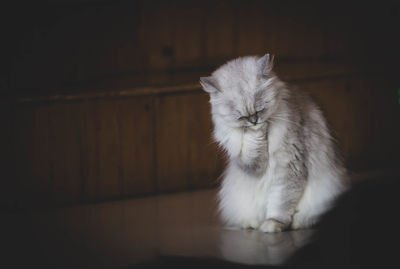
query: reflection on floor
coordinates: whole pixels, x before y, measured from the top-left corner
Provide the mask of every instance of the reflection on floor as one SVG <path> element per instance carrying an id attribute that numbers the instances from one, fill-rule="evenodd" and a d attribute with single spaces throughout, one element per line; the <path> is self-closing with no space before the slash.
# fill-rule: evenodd
<path id="1" fill-rule="evenodd" d="M 22 213 L 9 215 L 2 222 L 7 226 L 2 231 L 9 250 L 8 262 L 17 267 L 28 265 L 33 266 L 60 268 L 125 268 L 143 261 L 149 260 L 161 255 L 174 255 L 192 257 L 212 257 L 247 264 L 281 264 L 297 249 L 305 243 L 311 234 L 312 230 L 291 231 L 278 234 L 265 234 L 257 231 L 235 230 L 224 228 L 219 221 L 216 212 L 216 190 L 211 190 L 198 191 L 126 200 L 113 202 L 64 208 L 55 211 Z"/>

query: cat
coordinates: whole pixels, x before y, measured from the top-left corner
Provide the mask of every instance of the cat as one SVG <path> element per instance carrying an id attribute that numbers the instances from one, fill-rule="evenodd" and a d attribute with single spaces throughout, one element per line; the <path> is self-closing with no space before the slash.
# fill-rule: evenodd
<path id="1" fill-rule="evenodd" d="M 220 216 L 226 225 L 235 227 L 257 229 L 263 232 L 279 232 L 289 229 L 299 229 L 312 227 L 323 213 L 331 207 L 336 198 L 350 188 L 346 169 L 341 159 L 322 112 L 308 95 L 290 87 L 278 78 L 273 69 L 273 57 L 268 54 L 262 57 L 250 56 L 234 59 L 221 66 L 208 77 L 200 77 L 201 87 L 210 95 L 211 112 L 214 129 L 213 135 L 215 139 L 228 156 L 228 162 L 218 194 Z"/>

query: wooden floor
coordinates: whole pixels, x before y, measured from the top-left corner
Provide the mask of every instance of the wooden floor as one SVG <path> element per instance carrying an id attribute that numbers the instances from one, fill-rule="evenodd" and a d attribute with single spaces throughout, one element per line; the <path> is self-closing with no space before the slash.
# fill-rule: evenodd
<path id="1" fill-rule="evenodd" d="M 312 233 L 312 230 L 294 231 L 277 234 L 266 234 L 256 231 L 235 230 L 224 228 L 219 221 L 216 212 L 216 190 L 204 190 L 174 194 L 71 207 L 55 210 L 7 214 L 2 216 L 2 241 L 7 247 L 6 257 L 0 261 L 7 264 L 8 268 L 32 267 L 67 268 L 126 268 L 142 262 L 151 260 L 163 255 L 175 255 L 189 257 L 210 257 L 247 264 L 281 264 L 297 249 L 305 243 Z"/>

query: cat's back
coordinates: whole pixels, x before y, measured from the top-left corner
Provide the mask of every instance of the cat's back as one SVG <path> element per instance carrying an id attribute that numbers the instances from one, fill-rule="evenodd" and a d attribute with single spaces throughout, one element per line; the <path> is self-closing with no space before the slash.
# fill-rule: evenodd
<path id="1" fill-rule="evenodd" d="M 302 123 L 311 127 L 315 127 L 321 124 L 326 125 L 326 120 L 321 109 L 313 97 L 307 92 L 303 90 L 296 87 L 292 87 L 291 90 L 291 95 L 293 100 L 301 115 L 302 119 Z"/>
<path id="2" fill-rule="evenodd" d="M 323 146 L 323 149 L 327 147 L 333 150 L 334 145 L 333 140 L 332 131 L 324 114 L 324 113 L 314 98 L 305 91 L 301 90 L 297 88 L 291 88 L 291 98 L 293 103 L 296 108 L 294 112 L 298 115 L 297 125 L 301 128 L 304 136 L 304 141 L 307 146 L 310 150 L 315 147 Z"/>
<path id="3" fill-rule="evenodd" d="M 323 111 L 315 100 L 306 92 L 295 88 L 292 93 L 301 118 L 298 124 L 302 131 L 303 141 L 306 153 L 306 163 L 309 171 L 309 178 L 314 176 L 318 182 L 324 177 L 329 181 L 330 181 L 340 189 L 346 189 L 349 184 L 347 173 L 337 141 L 333 135 L 334 132 L 325 116 Z"/>

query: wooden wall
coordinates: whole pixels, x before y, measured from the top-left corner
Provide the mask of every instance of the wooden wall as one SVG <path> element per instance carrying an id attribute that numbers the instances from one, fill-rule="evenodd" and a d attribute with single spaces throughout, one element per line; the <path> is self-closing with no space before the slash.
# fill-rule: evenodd
<path id="1" fill-rule="evenodd" d="M 99 0 L 71 1 L 58 0 L 51 3 L 26 1 L 24 8 L 12 2 L 1 18 L 15 27 L 2 31 L 8 41 L 1 44 L 2 61 L 0 65 L 1 119 L 5 130 L 0 135 L 2 172 L 1 207 L 12 208 L 65 205 L 215 186 L 224 165 L 223 157 L 211 139 L 212 128 L 207 95 L 199 88 L 198 79 L 229 59 L 245 55 L 259 55 L 269 52 L 276 55 L 276 71 L 283 80 L 310 93 L 322 107 L 342 148 L 347 165 L 355 171 L 394 168 L 399 160 L 400 144 L 398 88 L 399 31 L 396 26 L 400 6 L 393 2 L 376 6 L 334 3 L 329 4 L 312 1 L 308 4 L 273 1 L 114 1 Z"/>
<path id="2" fill-rule="evenodd" d="M 147 194 L 161 193 L 216 186 L 224 165 L 224 158 L 211 138 L 212 126 L 209 111 L 208 96 L 197 87 L 186 89 L 173 88 L 150 94 L 143 93 L 139 95 L 132 89 L 129 96 L 84 97 L 77 93 L 77 100 L 37 101 L 25 101 L 16 104 L 11 153 L 14 158 L 13 186 L 9 187 L 5 197 L 13 194 L 10 199 L 2 197 L 9 206 L 20 207 L 49 206 L 101 201 Z M 400 111 L 395 91 L 386 95 L 381 92 L 390 92 L 395 85 L 378 75 L 367 77 L 358 75 L 352 76 L 337 76 L 332 74 L 327 77 L 301 79 L 292 81 L 292 85 L 306 91 L 319 103 L 326 115 L 342 150 L 347 166 L 353 171 L 365 171 L 393 168 L 399 163 L 400 133 L 398 122 Z"/>
<path id="3" fill-rule="evenodd" d="M 187 72 L 195 70 L 208 72 L 228 59 L 245 55 L 261 55 L 267 52 L 275 54 L 279 60 L 284 62 L 341 61 L 367 70 L 380 62 L 395 64 L 399 46 L 398 33 L 399 5 L 395 2 L 382 1 L 381 5 L 333 2 L 310 1 L 306 4 L 287 1 L 223 1 L 200 0 L 190 1 L 175 0 L 171 1 L 153 0 L 132 1 L 128 0 L 58 0 L 45 4 L 41 1 L 26 1 L 23 9 L 20 2 L 10 1 L 10 10 L 2 9 L 3 26 L 10 24 L 14 27 L 4 27 L 5 42 L 1 42 L 2 67 L 0 88 L 13 94 L 32 95 L 68 91 L 73 87 L 103 87 L 107 81 L 124 78 L 140 84 L 155 83 L 153 76 L 165 72 Z"/>
<path id="4" fill-rule="evenodd" d="M 100 201 L 138 195 L 214 186 L 222 167 L 222 159 L 218 157 L 217 151 L 211 140 L 211 126 L 207 96 L 199 91 L 177 94 L 149 95 L 121 98 L 106 98 L 85 100 L 19 104 L 16 108 L 15 133 L 15 154 L 17 162 L 16 177 L 19 193 L 19 201 L 24 207 L 33 202 L 43 205 L 51 201 L 58 205 L 82 202 Z"/>

